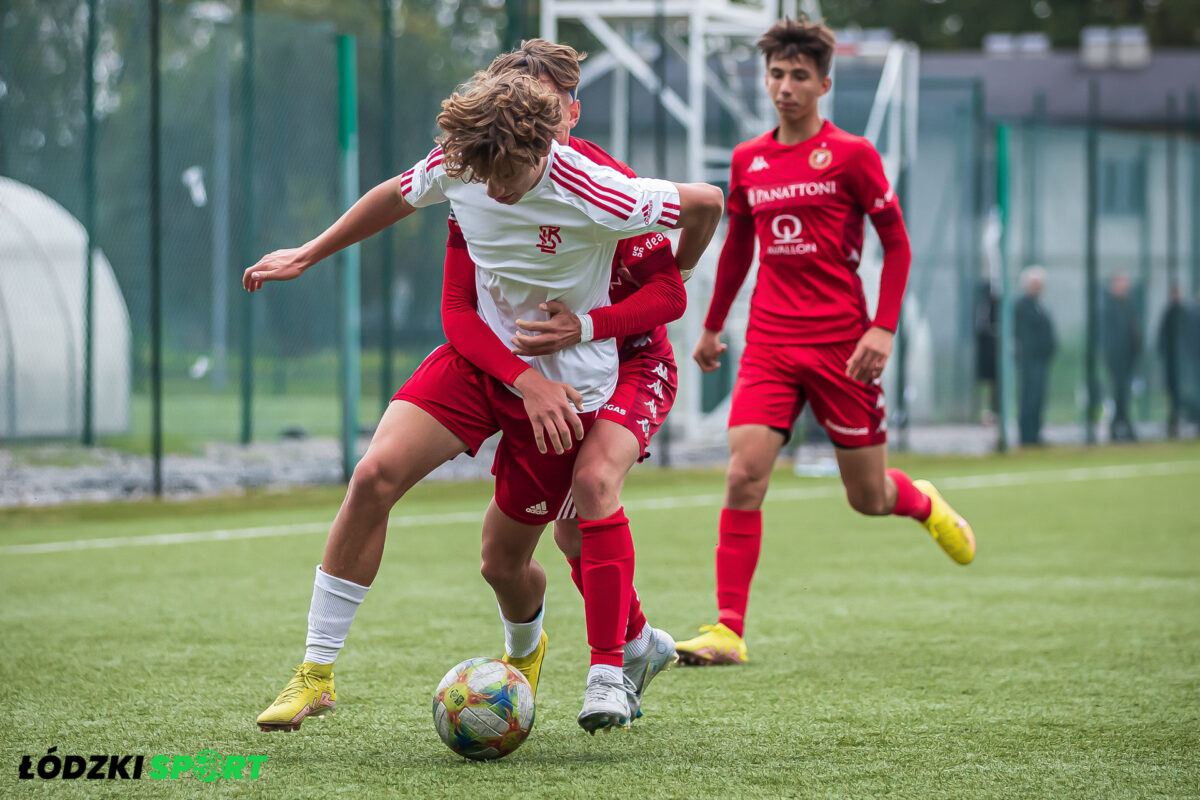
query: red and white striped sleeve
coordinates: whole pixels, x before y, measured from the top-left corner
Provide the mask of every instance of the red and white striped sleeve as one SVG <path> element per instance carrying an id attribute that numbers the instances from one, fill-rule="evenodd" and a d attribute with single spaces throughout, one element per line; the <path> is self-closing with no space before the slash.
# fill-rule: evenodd
<path id="1" fill-rule="evenodd" d="M 443 153 L 440 146 L 434 148 L 426 157 L 416 163 L 413 167 L 401 174 L 401 190 L 405 200 L 414 207 L 419 208 L 447 201 L 442 185 L 447 178 L 442 167 Z"/>
<path id="2" fill-rule="evenodd" d="M 567 148 L 556 148 L 550 164 L 551 178 L 561 197 L 583 211 L 608 234 L 600 238 L 621 239 L 647 232 L 671 230 L 678 226 L 680 211 L 679 192 L 673 183 L 664 180 L 626 176 L 614 169 L 599 164 Z"/>

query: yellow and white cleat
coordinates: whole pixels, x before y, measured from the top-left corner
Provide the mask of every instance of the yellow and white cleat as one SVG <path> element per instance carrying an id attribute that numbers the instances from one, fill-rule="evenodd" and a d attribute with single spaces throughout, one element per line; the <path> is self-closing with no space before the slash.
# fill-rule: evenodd
<path id="1" fill-rule="evenodd" d="M 271 705 L 256 718 L 259 728 L 264 731 L 298 731 L 304 718 L 335 714 L 336 696 L 333 679 L 332 664 L 322 664 L 306 661 L 296 668 L 293 677 Z"/>
<path id="2" fill-rule="evenodd" d="M 681 664 L 696 666 L 743 664 L 748 661 L 748 652 L 745 640 L 721 622 L 714 625 L 705 625 L 700 627 L 701 635 L 689 640 L 676 642 L 675 649 Z"/>
<path id="3" fill-rule="evenodd" d="M 923 525 L 941 548 L 958 564 L 966 565 L 972 562 L 976 553 L 976 540 L 972 529 L 965 519 L 952 508 L 942 497 L 936 488 L 928 480 L 916 480 L 912 482 L 916 488 L 931 499 L 931 513 Z"/>
<path id="4" fill-rule="evenodd" d="M 533 651 L 526 656 L 518 657 L 512 657 L 506 653 L 502 661 L 513 666 L 525 676 L 533 690 L 535 697 L 537 690 L 541 667 L 547 651 L 548 636 L 543 629 L 537 645 Z"/>

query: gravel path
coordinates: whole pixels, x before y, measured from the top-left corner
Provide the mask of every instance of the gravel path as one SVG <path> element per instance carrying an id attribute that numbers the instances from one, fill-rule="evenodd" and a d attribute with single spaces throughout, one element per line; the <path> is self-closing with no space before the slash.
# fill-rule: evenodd
<path id="1" fill-rule="evenodd" d="M 152 463 L 149 457 L 102 449 L 85 449 L 74 444 L 0 448 L 0 506 L 45 505 L 89 501 L 136 500 L 152 496 Z M 164 494 L 173 500 L 238 492 L 253 488 L 279 489 L 340 483 L 340 444 L 331 438 L 256 443 L 246 447 L 229 444 L 211 444 L 202 455 L 168 456 L 163 462 Z M 921 453 L 984 455 L 994 450 L 996 431 L 992 427 L 960 425 L 913 427 L 908 433 L 908 450 Z M 461 456 L 437 469 L 428 480 L 472 480 L 489 478 L 497 438 L 487 441 L 476 458 Z M 669 445 L 671 467 L 717 466 L 725 463 L 728 454 L 724 440 L 692 445 L 678 440 Z M 832 448 L 827 444 L 804 444 L 792 449 L 800 474 L 835 474 Z M 1055 445 L 1082 444 L 1082 431 L 1080 426 L 1060 426 L 1047 429 L 1046 440 Z M 1163 426 L 1150 424 L 1138 427 L 1143 440 L 1163 437 Z M 662 464 L 663 447 L 659 446 L 648 464 Z M 892 433 L 892 447 L 898 445 L 898 434 Z M 360 453 L 366 448 L 367 438 L 360 440 Z M 1196 435 L 1193 428 L 1184 434 Z"/>

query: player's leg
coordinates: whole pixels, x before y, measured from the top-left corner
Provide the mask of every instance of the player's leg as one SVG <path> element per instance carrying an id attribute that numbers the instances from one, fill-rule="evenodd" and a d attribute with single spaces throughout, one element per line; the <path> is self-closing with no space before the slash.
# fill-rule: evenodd
<path id="1" fill-rule="evenodd" d="M 854 349 L 854 341 L 803 348 L 805 388 L 815 415 L 833 442 L 841 476 L 849 504 L 858 512 L 870 516 L 895 515 L 909 517 L 921 523 L 944 551 L 959 564 L 969 564 L 975 553 L 974 534 L 963 518 L 954 511 L 928 481 L 913 481 L 903 470 L 887 468 L 886 431 L 886 410 L 882 389 L 878 382 L 866 383 L 854 380 L 845 374 L 845 364 Z"/>
<path id="2" fill-rule="evenodd" d="M 805 401 L 786 347 L 749 345 L 742 356 L 731 402 L 728 436 L 730 451 L 724 507 L 720 510 L 715 564 L 718 622 L 701 627 L 701 635 L 676 644 L 681 663 L 695 665 L 741 664 L 749 658 L 743 634 L 750 587 L 759 558 L 763 528 L 761 505 L 766 495 L 773 466 Z"/>
<path id="3" fill-rule="evenodd" d="M 681 663 L 701 666 L 745 663 L 748 659 L 744 630 L 750 588 L 760 554 L 763 528 L 761 507 L 767 492 L 771 471 L 786 438 L 781 430 L 764 425 L 740 425 L 729 430 L 730 458 L 727 474 L 725 502 L 719 517 L 715 566 L 718 619 L 715 625 L 702 626 L 700 636 L 676 644 Z"/>
<path id="4" fill-rule="evenodd" d="M 544 523 L 531 524 L 514 519 L 502 512 L 493 499 L 489 504 L 484 521 L 481 554 L 481 573 L 495 593 L 505 636 L 505 660 L 524 674 L 536 694 L 542 664 L 546 653 L 548 638 L 543 629 L 546 577 L 543 567 L 532 557 L 545 526 Z"/>
<path id="5" fill-rule="evenodd" d="M 440 348 L 428 357 L 386 410 L 365 455 L 358 464 L 328 538 L 322 563 L 317 567 L 309 613 L 305 656 L 286 688 L 257 720 L 263 730 L 296 730 L 306 716 L 321 715 L 335 707 L 332 665 L 343 645 L 355 614 L 376 574 L 382 557 L 389 510 L 404 493 L 438 465 L 469 449 L 474 450 L 496 426 L 482 397 L 472 397 L 471 384 L 462 373 L 462 362 L 450 348 Z"/>

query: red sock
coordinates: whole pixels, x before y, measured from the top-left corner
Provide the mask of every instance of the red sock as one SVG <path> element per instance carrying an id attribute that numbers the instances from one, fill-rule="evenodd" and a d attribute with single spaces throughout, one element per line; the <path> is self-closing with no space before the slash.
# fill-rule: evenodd
<path id="1" fill-rule="evenodd" d="M 748 511 L 722 508 L 719 521 L 719 541 L 716 551 L 716 590 L 720 623 L 725 625 L 740 636 L 744 634 L 744 622 L 750 586 L 760 553 L 762 533 L 762 511 Z"/>
<path id="2" fill-rule="evenodd" d="M 641 607 L 639 598 L 635 588 L 631 592 L 631 597 L 629 607 L 629 616 L 624 639 L 626 643 L 636 638 L 643 630 L 647 622 Z M 583 586 L 581 558 L 566 558 L 571 570 L 571 577 L 582 597 L 583 593 Z"/>
<path id="3" fill-rule="evenodd" d="M 931 512 L 931 499 L 916 488 L 909 477 L 903 471 L 896 469 L 888 469 L 886 473 L 894 482 L 897 487 L 897 499 L 892 515 L 909 517 L 921 522 L 927 520 Z"/>
<path id="4" fill-rule="evenodd" d="M 623 666 L 625 635 L 632 592 L 635 556 L 629 524 L 622 507 L 608 517 L 598 520 L 579 520 L 582 542 L 581 567 L 586 624 L 592 664 L 603 664 L 619 667 Z"/>

